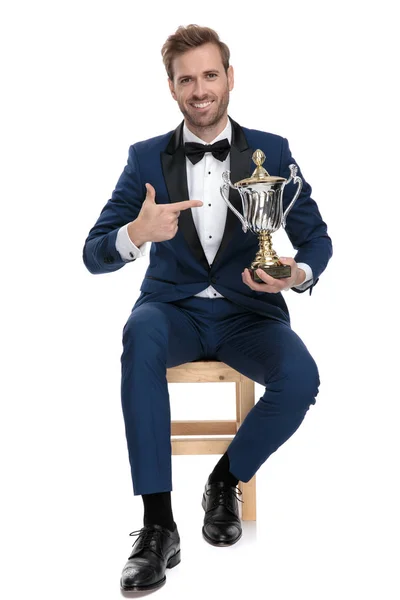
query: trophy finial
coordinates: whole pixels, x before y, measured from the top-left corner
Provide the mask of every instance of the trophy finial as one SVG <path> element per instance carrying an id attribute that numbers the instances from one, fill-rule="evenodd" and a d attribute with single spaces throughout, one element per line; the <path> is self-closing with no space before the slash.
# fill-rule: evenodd
<path id="1" fill-rule="evenodd" d="M 252 178 L 255 178 L 261 181 L 265 180 L 265 178 L 269 176 L 268 172 L 262 167 L 262 165 L 266 159 L 266 157 L 263 151 L 258 149 L 253 153 L 252 158 L 253 162 L 256 164 L 256 168 L 252 174 Z"/>
<path id="2" fill-rule="evenodd" d="M 252 158 L 253 162 L 259 167 L 263 164 L 266 158 L 266 157 L 263 151 L 259 149 L 258 149 L 253 153 Z"/>

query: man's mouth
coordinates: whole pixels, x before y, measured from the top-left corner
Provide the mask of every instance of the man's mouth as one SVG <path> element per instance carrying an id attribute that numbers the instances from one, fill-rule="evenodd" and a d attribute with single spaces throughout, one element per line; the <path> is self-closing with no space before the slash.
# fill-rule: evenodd
<path id="1" fill-rule="evenodd" d="M 191 106 L 198 110 L 204 110 L 208 108 L 212 103 L 214 101 L 207 101 L 205 102 L 201 102 L 191 103 Z"/>

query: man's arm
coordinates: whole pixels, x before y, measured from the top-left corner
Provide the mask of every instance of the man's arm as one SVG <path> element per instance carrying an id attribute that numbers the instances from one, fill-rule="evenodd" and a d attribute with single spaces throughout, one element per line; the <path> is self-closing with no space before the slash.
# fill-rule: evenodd
<path id="1" fill-rule="evenodd" d="M 313 288 L 316 284 L 320 276 L 325 269 L 332 254 L 332 243 L 327 231 L 327 227 L 321 216 L 317 204 L 311 197 L 312 187 L 307 183 L 291 153 L 287 139 L 283 138 L 280 171 L 282 177 L 289 179 L 290 175 L 289 165 L 296 164 L 298 168 L 298 175 L 303 179 L 303 186 L 299 197 L 288 214 L 286 225 L 286 232 L 296 252 L 294 259 L 297 263 L 305 263 L 311 270 L 313 278 L 305 285 L 291 288 L 300 293 Z M 292 182 L 285 186 L 283 200 L 284 210 L 288 206 L 298 186 Z"/>
<path id="2" fill-rule="evenodd" d="M 139 167 L 134 146 L 130 146 L 127 164 L 117 183 L 111 198 L 103 208 L 97 221 L 89 233 L 83 248 L 83 260 L 86 267 L 91 273 L 96 274 L 111 272 L 120 269 L 127 261 L 123 259 L 116 247 L 117 238 L 121 227 L 135 220 L 139 214 L 146 195 L 146 189 L 141 180 Z"/>

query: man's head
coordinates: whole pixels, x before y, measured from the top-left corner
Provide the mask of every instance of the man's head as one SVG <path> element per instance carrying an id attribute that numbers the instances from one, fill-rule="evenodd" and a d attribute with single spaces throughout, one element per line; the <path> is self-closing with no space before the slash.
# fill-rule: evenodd
<path id="1" fill-rule="evenodd" d="M 196 131 L 204 131 L 217 129 L 219 123 L 224 123 L 226 119 L 229 100 L 229 93 L 233 88 L 233 70 L 229 63 L 230 52 L 226 44 L 220 41 L 218 34 L 212 29 L 195 25 L 190 25 L 186 27 L 179 27 L 175 33 L 168 38 L 162 49 L 163 61 L 168 75 L 171 94 L 178 104 L 189 126 Z"/>

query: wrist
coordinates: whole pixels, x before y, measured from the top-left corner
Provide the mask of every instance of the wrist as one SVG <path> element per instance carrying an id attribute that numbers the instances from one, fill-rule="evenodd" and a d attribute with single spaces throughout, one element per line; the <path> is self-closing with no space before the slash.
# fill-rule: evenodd
<path id="1" fill-rule="evenodd" d="M 306 273 L 302 268 L 298 268 L 297 270 L 297 274 L 296 281 L 294 285 L 297 286 L 301 285 L 305 281 L 306 277 Z"/>
<path id="2" fill-rule="evenodd" d="M 143 236 L 143 233 L 141 233 L 140 229 L 140 224 L 138 223 L 138 219 L 136 219 L 128 224 L 127 232 L 130 239 L 135 246 L 139 248 L 141 246 L 147 241 Z"/>

